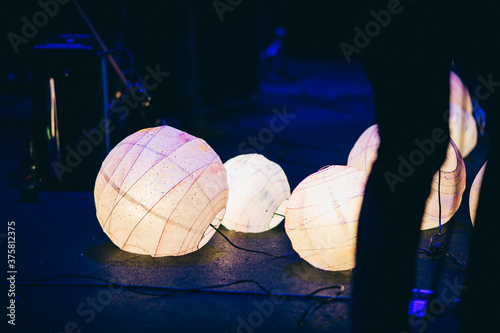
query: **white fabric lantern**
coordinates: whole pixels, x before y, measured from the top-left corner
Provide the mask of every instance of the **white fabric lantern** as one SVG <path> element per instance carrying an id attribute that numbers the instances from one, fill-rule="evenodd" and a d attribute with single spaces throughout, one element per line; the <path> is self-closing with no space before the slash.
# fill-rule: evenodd
<path id="1" fill-rule="evenodd" d="M 487 162 L 482 166 L 482 167 L 474 179 L 473 183 L 470 190 L 469 199 L 469 209 L 472 225 L 474 225 L 476 216 L 479 198 L 479 195 L 482 183 Z"/>
<path id="2" fill-rule="evenodd" d="M 459 150 L 451 138 L 447 151 L 447 157 L 440 169 L 441 173 L 440 187 L 441 193 L 441 223 L 444 224 L 450 219 L 459 208 L 465 188 L 465 167 L 463 159 Z M 356 142 L 349 155 L 348 160 L 348 165 L 359 168 L 369 173 L 373 164 L 377 157 L 377 151 L 380 144 L 380 138 L 378 134 L 378 125 L 371 125 L 360 137 Z M 438 189 L 439 171 L 434 176 L 431 188 L 431 192 L 427 201 L 424 215 L 421 227 L 422 230 L 433 228 L 439 226 L 439 212 Z"/>
<path id="3" fill-rule="evenodd" d="M 160 126 L 139 131 L 127 137 L 112 149 L 104 161 L 97 177 L 94 192 L 97 217 L 101 226 L 112 242 L 124 251 L 150 255 L 154 257 L 183 255 L 194 251 L 206 244 L 216 231 L 210 225 L 218 227 L 225 211 L 228 192 L 226 173 L 220 158 L 205 141 L 168 126 Z"/>
<path id="4" fill-rule="evenodd" d="M 380 144 L 380 139 L 378 131 L 378 125 L 374 124 L 364 131 L 358 139 L 353 147 L 349 153 L 347 165 L 355 167 L 364 171 L 369 174 L 371 171 L 372 166 L 377 157 L 377 151 Z"/>
<path id="5" fill-rule="evenodd" d="M 240 155 L 229 160 L 224 165 L 227 171 L 229 190 L 227 209 L 222 222 L 226 228 L 237 231 L 254 233 L 266 231 L 278 225 L 283 219 L 287 202 L 290 197 L 290 187 L 286 175 L 280 166 L 259 154 L 248 154 L 244 155 Z"/>
<path id="6" fill-rule="evenodd" d="M 435 173 L 433 179 L 431 186 L 431 192 L 427 200 L 421 227 L 422 230 L 434 228 L 439 226 L 439 202 L 438 189 L 440 190 L 441 208 L 441 224 L 448 222 L 458 209 L 462 200 L 462 196 L 466 186 L 466 172 L 465 165 L 459 150 L 451 138 L 448 146 L 446 159 L 440 169 L 441 171 L 440 185 L 439 182 L 439 172 Z"/>
<path id="7" fill-rule="evenodd" d="M 462 155 L 462 157 L 466 157 L 473 150 L 477 143 L 477 130 L 476 123 L 474 118 L 471 114 L 461 107 L 450 102 L 449 126 L 450 130 L 450 136 L 458 147 Z"/>
<path id="8" fill-rule="evenodd" d="M 315 267 L 325 270 L 337 271 L 352 269 L 355 265 L 355 257 L 358 221 L 366 183 L 367 175 L 364 171 L 348 166 L 329 166 L 305 178 L 293 191 L 286 210 L 285 229 L 294 249 L 302 258 Z"/>
<path id="9" fill-rule="evenodd" d="M 459 76 L 454 72 L 450 72 L 450 103 L 452 103 L 463 108 L 465 110 L 471 115 L 473 109 L 470 96 L 468 90 L 461 80 Z"/>

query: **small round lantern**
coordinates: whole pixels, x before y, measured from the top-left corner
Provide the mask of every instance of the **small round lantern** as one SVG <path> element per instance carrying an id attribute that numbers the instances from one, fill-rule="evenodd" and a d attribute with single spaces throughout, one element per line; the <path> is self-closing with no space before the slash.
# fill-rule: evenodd
<path id="1" fill-rule="evenodd" d="M 371 171 L 372 166 L 377 157 L 377 151 L 380 144 L 380 138 L 378 132 L 378 126 L 379 125 L 375 124 L 366 129 L 358 139 L 353 147 L 350 152 L 348 159 L 347 165 L 355 167 L 364 171 L 369 174 Z"/>
<path id="2" fill-rule="evenodd" d="M 459 150 L 451 138 L 447 151 L 447 156 L 445 161 L 441 167 L 441 173 L 440 186 L 438 186 L 439 176 L 439 171 L 434 175 L 431 187 L 431 192 L 427 201 L 424 215 L 421 226 L 422 231 L 439 226 L 439 214 L 438 187 L 440 188 L 441 204 L 441 224 L 446 223 L 459 208 L 465 188 L 465 167 L 463 159 Z M 378 134 L 378 125 L 372 125 L 359 138 L 350 152 L 348 160 L 348 165 L 370 172 L 373 164 L 377 157 L 377 151 L 380 144 L 380 138 Z"/>
<path id="3" fill-rule="evenodd" d="M 471 99 L 468 90 L 461 80 L 459 76 L 454 72 L 450 72 L 450 103 L 452 103 L 463 108 L 465 110 L 471 115 L 473 109 Z"/>
<path id="4" fill-rule="evenodd" d="M 225 169 L 218 156 L 205 141 L 168 126 L 160 126 L 139 131 L 127 137 L 112 149 L 104 161 L 97 177 L 94 192 L 97 217 L 101 226 L 112 242 L 124 251 L 150 255 L 154 257 L 184 255 L 199 249 L 208 242 L 215 232 L 211 224 L 218 227 L 223 216 L 227 201 L 228 189 Z"/>
<path id="5" fill-rule="evenodd" d="M 293 191 L 286 210 L 285 229 L 295 251 L 308 263 L 318 268 L 325 270 L 336 271 L 352 269 L 355 265 L 355 257 L 358 221 L 366 183 L 367 175 L 364 171 L 348 166 L 329 166 L 305 178 Z"/>
<path id="6" fill-rule="evenodd" d="M 477 143 L 477 130 L 476 123 L 474 118 L 471 114 L 461 107 L 450 102 L 449 126 L 450 130 L 450 136 L 458 147 L 461 153 L 463 158 L 465 157 L 473 150 Z"/>
<path id="7" fill-rule="evenodd" d="M 227 171 L 229 191 L 227 207 L 222 223 L 226 228 L 237 231 L 242 232 L 256 233 L 266 231 L 278 225 L 283 219 L 285 212 L 286 205 L 290 197 L 290 187 L 286 175 L 280 166 L 259 154 L 247 154 L 235 157 L 227 161 L 224 165 Z"/>
<path id="8" fill-rule="evenodd" d="M 469 209 L 472 225 L 474 226 L 477 210 L 479 198 L 479 195 L 482 183 L 487 162 L 486 162 L 482 167 L 474 179 L 473 183 L 470 190 L 469 199 Z"/>

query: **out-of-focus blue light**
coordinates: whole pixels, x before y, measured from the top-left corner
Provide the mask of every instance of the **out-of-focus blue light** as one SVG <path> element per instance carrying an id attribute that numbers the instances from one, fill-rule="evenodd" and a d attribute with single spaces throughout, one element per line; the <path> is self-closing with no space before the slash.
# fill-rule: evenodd
<path id="1" fill-rule="evenodd" d="M 277 27 L 275 31 L 276 35 L 281 37 L 285 35 L 286 33 L 286 29 L 282 27 Z"/>

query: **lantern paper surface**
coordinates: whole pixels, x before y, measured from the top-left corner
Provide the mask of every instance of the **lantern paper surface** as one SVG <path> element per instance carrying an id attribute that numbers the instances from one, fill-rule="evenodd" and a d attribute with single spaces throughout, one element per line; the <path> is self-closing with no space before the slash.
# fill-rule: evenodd
<path id="1" fill-rule="evenodd" d="M 479 198 L 479 195 L 481 187 L 487 162 L 482 166 L 482 167 L 474 179 L 473 183 L 470 190 L 469 199 L 469 210 L 472 223 L 472 225 L 474 225 L 476 216 Z"/>
<path id="2" fill-rule="evenodd" d="M 477 129 L 475 120 L 473 116 L 468 112 L 464 109 L 457 105 L 450 103 L 449 125 L 450 127 L 450 136 L 458 147 L 463 157 L 465 157 L 473 150 L 477 143 Z"/>
<path id="3" fill-rule="evenodd" d="M 355 257 L 358 221 L 367 178 L 366 172 L 350 166 L 330 166 L 315 173 L 304 179 L 293 191 L 286 210 L 285 229 L 294 249 L 302 258 L 315 267 L 325 270 L 337 271 L 350 269 L 355 266 Z"/>
<path id="4" fill-rule="evenodd" d="M 473 109 L 470 96 L 468 90 L 461 80 L 459 76 L 454 72 L 450 72 L 450 103 L 452 103 L 463 108 L 465 110 L 472 115 L 472 111 Z"/>
<path id="5" fill-rule="evenodd" d="M 375 124 L 366 129 L 358 139 L 353 147 L 350 152 L 348 159 L 347 165 L 355 167 L 364 171 L 369 174 L 371 171 L 372 166 L 377 157 L 377 151 L 380 144 L 380 138 L 378 132 L 378 125 Z"/>
<path id="6" fill-rule="evenodd" d="M 283 219 L 285 212 L 286 205 L 290 197 L 290 187 L 286 175 L 280 166 L 259 154 L 248 154 L 235 157 L 227 161 L 224 165 L 226 169 L 228 178 L 229 192 L 227 207 L 222 223 L 226 228 L 242 232 L 249 232 L 254 233 L 266 231 L 278 225 Z"/>
<path id="7" fill-rule="evenodd" d="M 224 213 L 227 201 L 228 188 L 225 169 L 218 156 L 205 141 L 168 126 L 160 126 L 139 131 L 129 136 L 112 149 L 104 161 L 97 177 L 94 191 L 97 217 L 101 226 L 112 242 L 124 251 L 150 255 L 154 257 L 183 255 L 194 251 L 204 246 L 216 231 L 209 224 L 218 227 Z"/>
<path id="8" fill-rule="evenodd" d="M 458 209 L 461 203 L 466 184 L 466 172 L 465 165 L 459 150 L 451 138 L 447 151 L 447 155 L 445 161 L 441 167 L 441 177 L 439 185 L 439 171 L 434 175 L 431 187 L 431 192 L 427 200 L 421 228 L 423 230 L 434 228 L 439 226 L 439 202 L 438 189 L 440 190 L 441 204 L 441 224 L 448 222 Z"/>
<path id="9" fill-rule="evenodd" d="M 447 222 L 459 208 L 465 188 L 465 167 L 463 159 L 459 150 L 451 139 L 447 151 L 447 156 L 445 161 L 441 167 L 441 181 L 440 185 L 441 193 L 441 223 L 443 224 Z M 377 156 L 377 152 L 380 142 L 377 125 L 373 125 L 364 132 L 357 141 L 349 154 L 348 165 L 362 169 L 369 173 Z M 439 226 L 439 212 L 438 189 L 439 171 L 434 175 L 431 187 L 431 192 L 427 201 L 424 215 L 421 227 L 422 230 L 433 228 Z"/>

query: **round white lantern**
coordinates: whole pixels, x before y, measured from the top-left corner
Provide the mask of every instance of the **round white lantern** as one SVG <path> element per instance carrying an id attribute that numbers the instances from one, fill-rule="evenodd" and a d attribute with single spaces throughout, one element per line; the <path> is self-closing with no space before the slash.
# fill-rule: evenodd
<path id="1" fill-rule="evenodd" d="M 286 205 L 290 196 L 290 187 L 286 175 L 280 166 L 259 154 L 248 154 L 235 157 L 227 161 L 224 165 L 227 171 L 229 191 L 227 207 L 222 223 L 227 228 L 236 231 L 254 233 L 266 231 L 278 225 L 283 219 L 285 212 Z"/>
<path id="2" fill-rule="evenodd" d="M 223 216 L 227 201 L 228 189 L 225 169 L 218 156 L 205 141 L 168 126 L 143 129 L 127 137 L 112 149 L 104 161 L 97 177 L 94 192 L 97 217 L 101 226 L 112 242 L 124 251 L 150 255 L 154 257 L 184 255 L 199 249 L 208 242 L 215 232 L 211 225 L 218 227 Z"/>
<path id="3" fill-rule="evenodd" d="M 450 72 L 450 103 L 452 103 L 463 108 L 465 110 L 471 115 L 473 109 L 471 99 L 468 90 L 461 80 L 459 76 L 454 72 Z"/>
<path id="4" fill-rule="evenodd" d="M 358 221 L 366 183 L 367 175 L 364 171 L 348 166 L 329 166 L 305 178 L 293 191 L 286 210 L 285 229 L 294 249 L 302 258 L 315 267 L 325 270 L 337 271 L 352 269 L 355 265 L 355 257 Z"/>
<path id="5" fill-rule="evenodd" d="M 426 202 L 423 220 L 422 219 L 421 230 L 431 229 L 439 226 L 439 199 L 438 190 L 440 191 L 441 209 L 441 224 L 448 222 L 458 209 L 461 203 L 466 184 L 466 172 L 465 165 L 459 150 L 451 138 L 448 146 L 446 159 L 440 169 L 441 173 L 441 177 L 439 181 L 439 172 L 435 173 L 433 179 L 431 186 L 431 192 Z"/>
<path id="6" fill-rule="evenodd" d="M 479 195 L 482 183 L 487 162 L 482 166 L 482 167 L 474 179 L 473 183 L 470 190 L 469 199 L 469 209 L 472 225 L 474 225 L 476 216 L 479 198 Z"/>
<path id="7" fill-rule="evenodd" d="M 463 157 L 465 157 L 473 150 L 477 143 L 477 130 L 476 123 L 474 118 L 471 114 L 461 107 L 450 102 L 449 126 L 450 130 L 450 136 L 458 147 Z"/>
<path id="8" fill-rule="evenodd" d="M 347 165 L 355 167 L 364 171 L 369 174 L 371 171 L 372 166 L 377 157 L 377 151 L 380 144 L 380 139 L 378 131 L 378 125 L 374 124 L 364 131 L 358 139 L 353 147 L 349 153 Z"/>
<path id="9" fill-rule="evenodd" d="M 450 220 L 459 207 L 461 202 L 463 193 L 465 189 L 465 167 L 463 159 L 459 150 L 451 138 L 447 151 L 447 156 L 445 161 L 441 167 L 441 175 L 440 186 L 438 186 L 439 176 L 439 171 L 434 175 L 431 187 L 431 192 L 427 201 L 424 215 L 421 226 L 422 231 L 439 226 L 439 204 L 438 187 L 440 187 L 441 205 L 441 225 Z M 360 137 L 356 142 L 349 155 L 348 161 L 348 165 L 362 169 L 369 173 L 373 164 L 377 157 L 377 151 L 380 144 L 380 139 L 377 125 L 371 125 Z"/>

